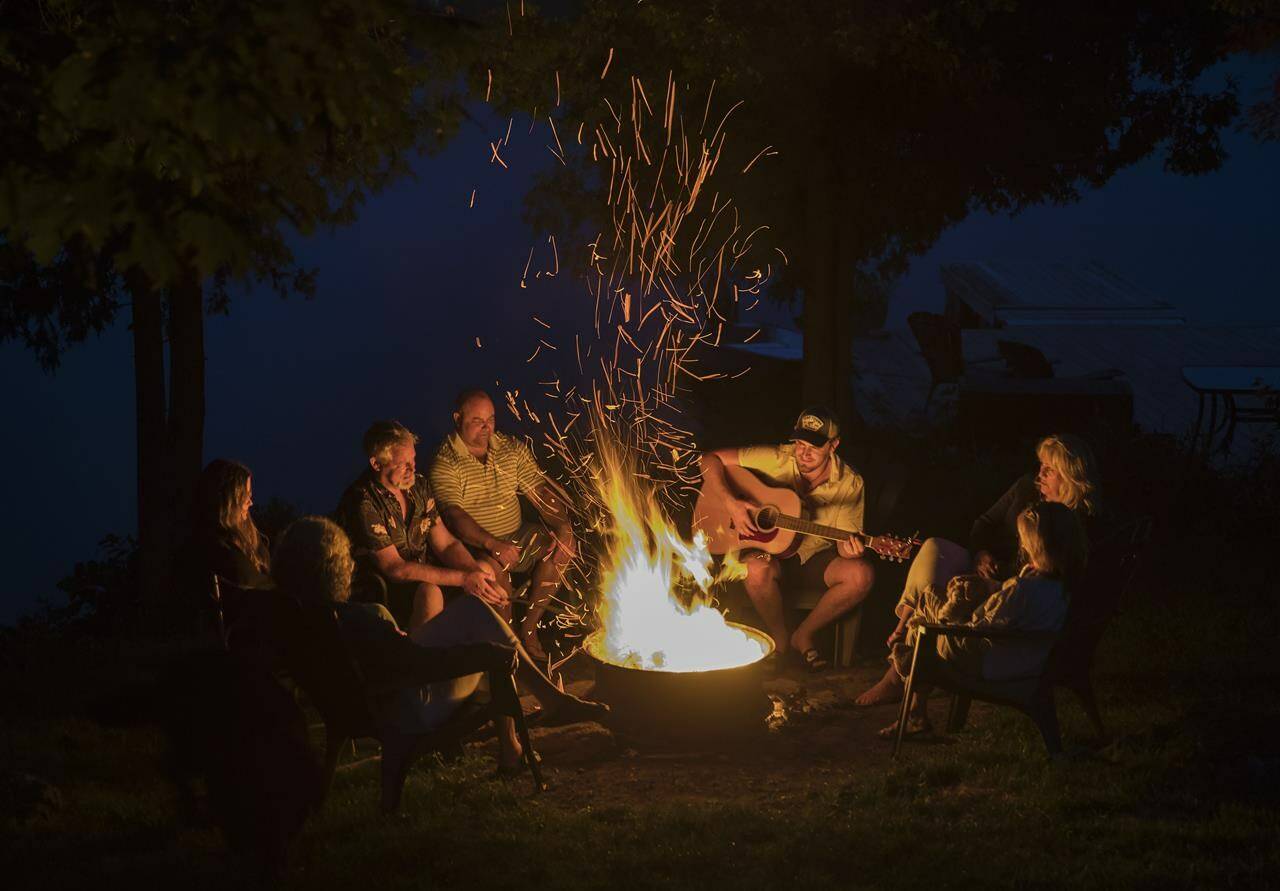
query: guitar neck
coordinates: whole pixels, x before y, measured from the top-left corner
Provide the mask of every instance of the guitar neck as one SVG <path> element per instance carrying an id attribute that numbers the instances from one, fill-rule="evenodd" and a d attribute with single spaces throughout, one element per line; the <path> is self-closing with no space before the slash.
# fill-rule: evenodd
<path id="1" fill-rule="evenodd" d="M 867 545 L 872 538 L 863 533 L 849 531 L 830 526 L 819 524 L 800 518 L 782 515 L 776 517 L 776 525 L 780 528 L 803 534 L 821 537 L 835 541 L 843 541 L 852 536 Z"/>

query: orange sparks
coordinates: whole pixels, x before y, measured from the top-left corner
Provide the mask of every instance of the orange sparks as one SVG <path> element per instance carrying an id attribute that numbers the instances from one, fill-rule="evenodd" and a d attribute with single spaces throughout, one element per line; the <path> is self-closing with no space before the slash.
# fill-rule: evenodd
<path id="1" fill-rule="evenodd" d="M 499 147 L 501 146 L 501 142 L 490 142 L 491 150 L 491 154 L 490 163 L 496 162 L 501 165 L 504 169 L 509 169 L 508 166 L 499 154 Z"/>
<path id="2" fill-rule="evenodd" d="M 557 129 L 553 119 L 548 115 L 548 121 L 558 150 L 551 150 L 563 166 L 565 164 L 563 147 L 559 138 Z"/>
<path id="3" fill-rule="evenodd" d="M 746 174 L 759 159 L 767 154 L 771 156 L 777 154 L 776 150 L 771 152 L 772 146 L 766 146 L 743 168 L 742 173 Z"/>
<path id="4" fill-rule="evenodd" d="M 487 69 L 487 82 L 485 98 L 486 104 L 490 101 L 493 78 L 491 69 Z"/>
<path id="5" fill-rule="evenodd" d="M 468 208 L 473 208 L 475 203 L 476 189 L 472 189 L 470 197 Z"/>
<path id="6" fill-rule="evenodd" d="M 614 48 L 610 47 L 604 67 L 600 76 L 600 80 L 604 80 L 613 59 L 614 53 Z"/>

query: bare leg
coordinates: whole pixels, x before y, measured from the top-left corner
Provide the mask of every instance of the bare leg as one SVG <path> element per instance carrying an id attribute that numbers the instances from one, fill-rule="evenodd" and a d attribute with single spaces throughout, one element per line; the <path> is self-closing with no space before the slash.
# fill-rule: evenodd
<path id="1" fill-rule="evenodd" d="M 856 698 L 855 704 L 861 706 L 869 706 L 900 701 L 904 684 L 891 663 L 882 678 L 874 685 Z M 904 639 L 907 629 L 907 623 L 914 611 L 911 607 L 900 604 L 898 608 L 900 617 L 899 623 L 886 641 L 886 645 L 892 650 L 898 641 Z"/>
<path id="2" fill-rule="evenodd" d="M 439 586 L 425 582 L 418 585 L 414 592 L 408 630 L 412 632 L 440 614 L 443 610 L 444 606 L 443 594 Z"/>
<path id="3" fill-rule="evenodd" d="M 495 730 L 497 738 L 499 751 L 498 761 L 500 769 L 505 770 L 513 769 L 519 766 L 523 755 L 523 749 L 516 733 L 514 720 L 509 717 L 500 717 L 495 720 Z"/>
<path id="4" fill-rule="evenodd" d="M 537 636 L 537 627 L 551 600 L 561 587 L 564 571 L 568 564 L 568 559 L 557 548 L 551 557 L 538 561 L 531 575 L 530 588 L 530 605 L 522 621 L 519 633 L 521 640 L 532 656 L 545 662 L 547 657 Z"/>
<path id="5" fill-rule="evenodd" d="M 786 654 L 789 642 L 779 581 L 780 573 L 777 560 L 769 555 L 756 552 L 746 558 L 747 576 L 745 582 L 746 591 L 776 646 L 776 652 L 780 657 Z"/>
<path id="6" fill-rule="evenodd" d="M 517 653 L 517 678 L 525 689 L 535 697 L 543 708 L 546 723 L 552 723 L 551 716 L 556 716 L 554 723 L 568 723 L 574 721 L 601 721 L 608 716 L 608 706 L 587 701 L 566 693 L 546 675 L 524 647 L 510 627 L 489 604 L 471 595 L 462 595 L 453 600 L 438 622 L 428 625 L 412 636 L 415 642 L 422 646 L 445 646 L 486 641 L 511 646 Z"/>
<path id="7" fill-rule="evenodd" d="M 863 559 L 853 559 L 837 557 L 828 564 L 824 574 L 824 582 L 829 586 L 827 591 L 791 636 L 791 645 L 801 654 L 813 647 L 813 638 L 816 633 L 861 603 L 869 593 L 874 580 L 874 571 L 869 562 Z"/>

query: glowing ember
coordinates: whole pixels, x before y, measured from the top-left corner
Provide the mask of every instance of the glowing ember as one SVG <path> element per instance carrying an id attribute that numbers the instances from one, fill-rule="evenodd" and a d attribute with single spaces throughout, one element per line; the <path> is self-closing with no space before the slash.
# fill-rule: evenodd
<path id="1" fill-rule="evenodd" d="M 637 477 L 618 456 L 618 448 L 597 448 L 604 462 L 603 473 L 597 478 L 602 502 L 608 507 L 611 525 L 605 538 L 606 550 L 601 563 L 602 599 L 599 611 L 603 631 L 592 640 L 593 656 L 624 667 L 675 672 L 701 671 L 752 664 L 767 655 L 767 644 L 738 626 L 726 623 L 725 616 L 710 601 L 712 559 L 701 531 L 691 544 L 682 540 L 652 494 L 643 492 Z M 602 446 L 598 429 L 597 446 Z"/>

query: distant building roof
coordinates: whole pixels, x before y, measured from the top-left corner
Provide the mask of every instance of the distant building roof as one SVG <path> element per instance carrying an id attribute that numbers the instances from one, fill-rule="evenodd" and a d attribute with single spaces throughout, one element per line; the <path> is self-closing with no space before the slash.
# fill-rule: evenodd
<path id="1" fill-rule="evenodd" d="M 1184 319 L 1169 303 L 1153 298 L 1099 262 L 1050 262 L 1020 260 L 971 262 L 942 265 L 941 275 L 946 295 L 946 314 L 967 328 L 988 328 L 1033 325 L 1183 325 Z"/>

